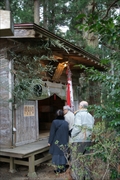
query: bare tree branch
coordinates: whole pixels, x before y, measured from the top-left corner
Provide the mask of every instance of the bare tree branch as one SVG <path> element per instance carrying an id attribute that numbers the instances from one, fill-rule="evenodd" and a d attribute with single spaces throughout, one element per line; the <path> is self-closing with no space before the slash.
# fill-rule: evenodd
<path id="1" fill-rule="evenodd" d="M 113 6 L 115 3 L 119 2 L 119 0 L 115 0 L 108 8 L 106 13 L 104 17 L 101 19 L 105 19 L 107 17 L 110 10 Z"/>

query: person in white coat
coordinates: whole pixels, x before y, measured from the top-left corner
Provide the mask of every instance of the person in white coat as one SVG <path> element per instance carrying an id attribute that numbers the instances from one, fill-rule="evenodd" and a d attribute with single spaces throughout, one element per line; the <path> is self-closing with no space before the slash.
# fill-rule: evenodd
<path id="1" fill-rule="evenodd" d="M 67 106 L 63 106 L 64 117 L 67 122 L 68 122 L 69 128 L 69 143 L 71 140 L 71 133 L 73 128 L 74 122 L 74 113 L 71 111 L 70 106 L 66 105 Z"/>
<path id="2" fill-rule="evenodd" d="M 79 104 L 79 110 L 75 112 L 75 116 L 73 129 L 71 133 L 71 137 L 73 141 L 73 147 L 76 147 L 76 152 L 71 151 L 72 161 L 72 170 L 73 168 L 72 175 L 71 173 L 73 179 L 78 180 L 84 179 L 85 177 L 80 178 L 79 176 L 78 178 L 78 173 L 80 166 L 80 161 L 78 160 L 76 161 L 78 153 L 79 153 L 83 154 L 88 153 L 88 147 L 91 146 L 91 139 L 92 131 L 94 124 L 95 121 L 93 116 L 89 113 L 87 109 L 88 107 L 88 102 L 84 101 L 81 101 Z"/>

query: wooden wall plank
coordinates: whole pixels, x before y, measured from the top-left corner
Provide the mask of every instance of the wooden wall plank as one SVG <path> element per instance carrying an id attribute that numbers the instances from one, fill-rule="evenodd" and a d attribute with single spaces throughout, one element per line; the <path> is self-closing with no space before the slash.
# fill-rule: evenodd
<path id="1" fill-rule="evenodd" d="M 38 130 L 35 128 L 38 128 L 38 117 L 37 117 L 38 115 L 36 109 L 36 101 L 26 101 L 26 102 L 17 108 L 16 113 L 16 146 L 25 144 L 36 141 L 38 136 Z M 24 116 L 24 104 L 26 107 L 26 105 L 30 106 L 33 105 L 34 107 L 34 116 Z"/>
<path id="2" fill-rule="evenodd" d="M 12 144 L 12 109 L 10 109 L 10 103 L 8 102 L 10 93 L 10 84 L 12 79 L 10 79 L 10 74 L 9 63 L 10 63 L 7 59 L 6 51 L 5 48 L 2 52 L 1 50 L 0 59 L 0 91 L 0 147 L 10 147 Z"/>

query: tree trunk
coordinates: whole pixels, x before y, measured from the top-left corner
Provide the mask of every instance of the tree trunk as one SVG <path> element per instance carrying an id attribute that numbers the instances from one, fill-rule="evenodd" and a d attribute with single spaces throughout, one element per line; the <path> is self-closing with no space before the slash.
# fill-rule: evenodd
<path id="1" fill-rule="evenodd" d="M 92 32 L 92 33 L 88 31 L 83 31 L 83 37 L 86 41 L 88 46 L 90 46 L 94 48 L 96 48 L 98 45 L 98 36 L 96 35 Z M 91 0 L 88 4 L 86 8 L 88 11 L 89 13 L 92 9 L 93 4 L 92 6 L 93 2 L 94 4 L 93 0 Z M 83 23 L 84 25 L 84 22 Z"/>
<path id="2" fill-rule="evenodd" d="M 5 0 L 5 9 L 10 11 L 10 5 L 9 0 Z"/>
<path id="3" fill-rule="evenodd" d="M 55 29 L 55 10 L 54 12 L 55 4 L 55 0 L 49 0 L 48 3 L 48 14 L 49 12 L 48 17 L 48 25 L 49 29 L 48 27 L 49 31 L 50 31 L 54 33 Z"/>
<path id="4" fill-rule="evenodd" d="M 39 25 L 40 21 L 40 5 L 39 0 L 34 0 L 34 23 L 38 25 Z"/>
<path id="5" fill-rule="evenodd" d="M 55 0 L 52 0 L 52 1 L 54 5 L 52 8 L 51 15 L 51 22 L 52 26 L 51 27 L 53 28 L 51 29 L 54 34 L 55 32 L 55 6 L 54 8 L 55 4 Z"/>
<path id="6" fill-rule="evenodd" d="M 48 29 L 48 17 L 47 19 L 48 13 L 48 0 L 44 0 L 43 3 L 43 27 L 46 29 Z"/>

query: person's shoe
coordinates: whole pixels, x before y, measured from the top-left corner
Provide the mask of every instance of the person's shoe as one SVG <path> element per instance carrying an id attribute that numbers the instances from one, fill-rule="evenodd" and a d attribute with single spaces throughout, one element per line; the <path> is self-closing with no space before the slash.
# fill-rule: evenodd
<path id="1" fill-rule="evenodd" d="M 59 174 L 57 173 L 61 173 L 61 170 L 59 169 L 55 170 L 54 169 L 54 173 Z"/>
<path id="2" fill-rule="evenodd" d="M 68 163 L 66 166 L 66 169 L 70 168 L 69 167 Z"/>
<path id="3" fill-rule="evenodd" d="M 61 172 L 59 173 L 63 173 L 66 172 L 66 168 L 60 170 Z"/>
<path id="4" fill-rule="evenodd" d="M 60 169 L 59 168 L 55 170 L 54 169 L 54 173 L 58 174 L 56 173 L 62 173 L 66 172 L 66 171 L 69 167 L 69 165 L 66 165 L 64 168 Z"/>
<path id="5" fill-rule="evenodd" d="M 66 171 L 69 167 L 69 165 L 67 165 L 62 169 L 61 170 L 62 172 L 66 172 Z"/>
<path id="6" fill-rule="evenodd" d="M 66 172 L 66 168 L 62 169 L 60 169 L 54 170 L 54 173 L 59 174 L 57 173 L 62 173 Z"/>

